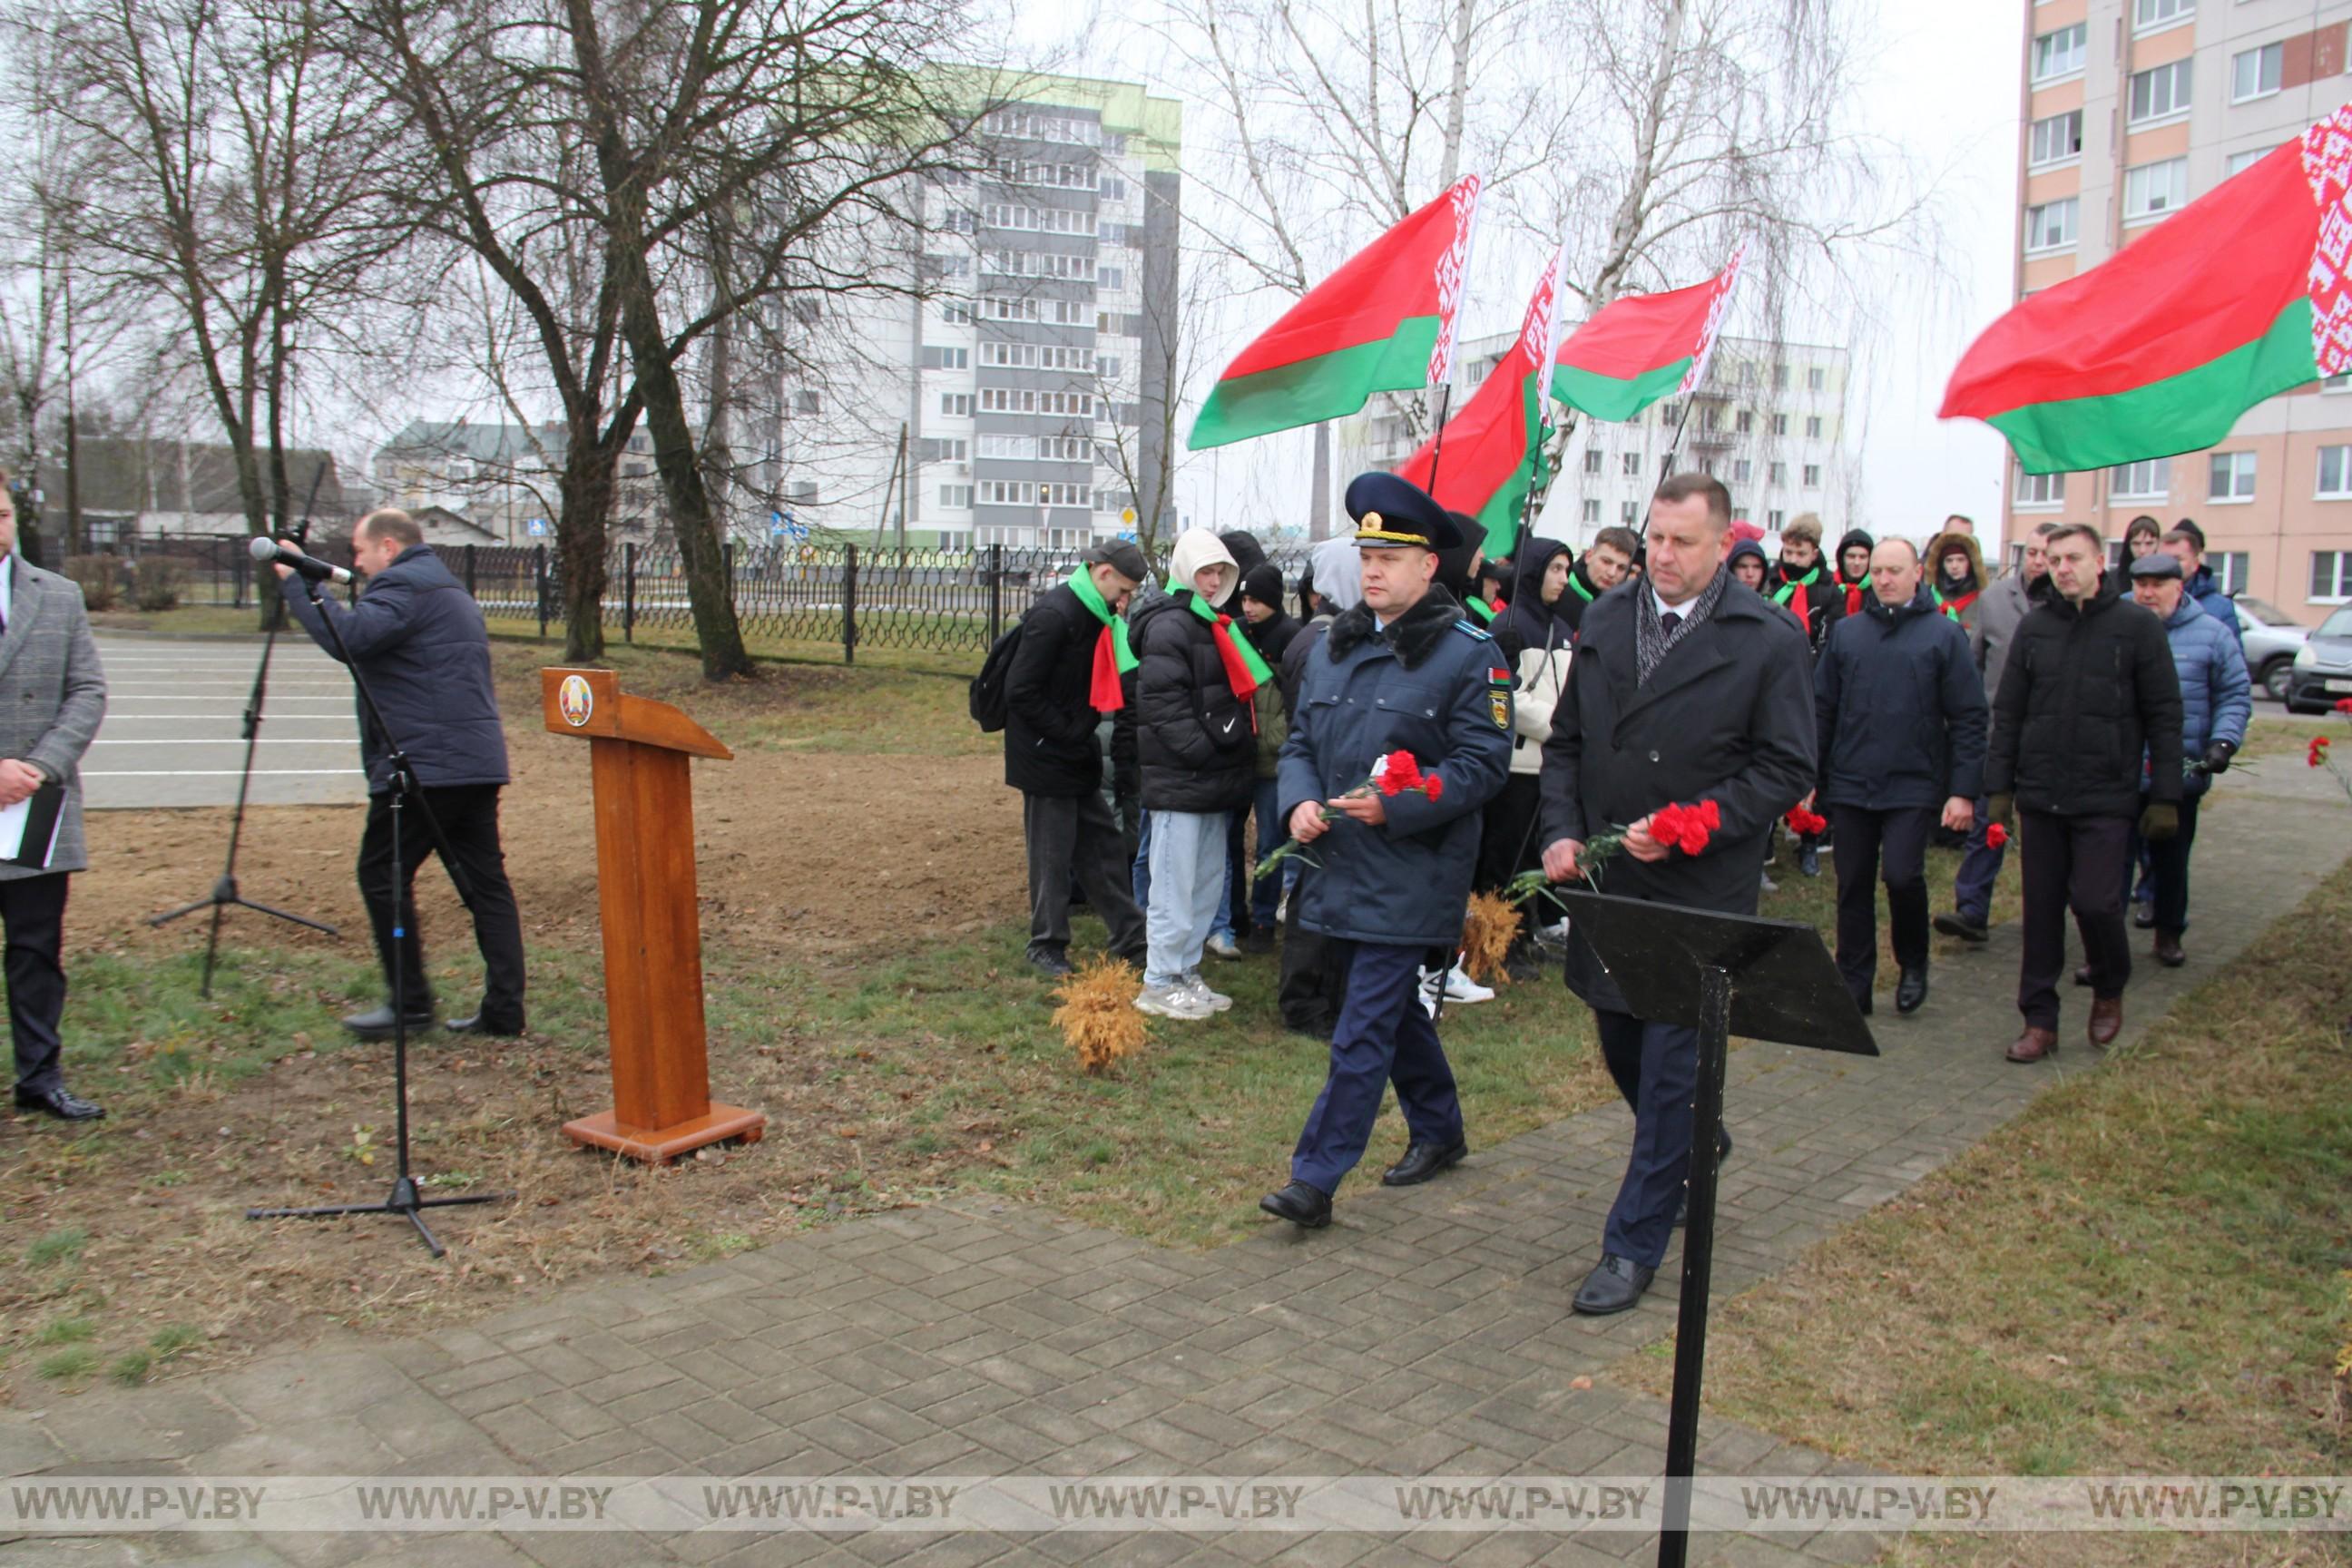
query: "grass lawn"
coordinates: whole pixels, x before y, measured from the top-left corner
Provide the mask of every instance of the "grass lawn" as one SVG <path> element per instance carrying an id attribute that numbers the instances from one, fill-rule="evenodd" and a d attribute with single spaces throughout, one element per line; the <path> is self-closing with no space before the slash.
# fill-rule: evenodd
<path id="1" fill-rule="evenodd" d="M 2341 1030 L 2352 994 L 2343 972 L 2342 936 L 2352 918 L 2352 871 L 2342 871 L 2105 1069 L 2075 1077 L 1937 1175 L 1817 1248 L 1797 1268 L 1717 1308 L 1709 1328 L 1708 1404 L 1716 1413 L 1892 1473 L 2335 1475 L 2352 1462 L 2352 1385 L 2334 1372 L 2352 1336 L 2352 1053 Z M 1905 1563 L 2309 1563 L 2344 1561 L 2321 1542 L 2047 1535 L 1981 1540 L 1918 1538 L 1895 1553 Z M 1661 1394 L 1669 1383 L 1670 1342 L 1628 1363 L 1622 1374 Z"/>

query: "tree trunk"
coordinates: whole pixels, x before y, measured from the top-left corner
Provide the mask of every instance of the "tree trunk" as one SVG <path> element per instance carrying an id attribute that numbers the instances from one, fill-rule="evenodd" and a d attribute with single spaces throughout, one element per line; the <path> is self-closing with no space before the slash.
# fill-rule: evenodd
<path id="1" fill-rule="evenodd" d="M 564 467 L 559 480 L 560 513 L 556 522 L 558 568 L 565 624 L 564 662 L 577 665 L 603 659 L 606 649 L 602 623 L 602 599 L 606 584 L 608 523 L 613 503 L 615 453 L 599 439 L 595 409 L 576 412 L 568 418 Z M 625 432 L 609 446 L 625 446 Z"/>

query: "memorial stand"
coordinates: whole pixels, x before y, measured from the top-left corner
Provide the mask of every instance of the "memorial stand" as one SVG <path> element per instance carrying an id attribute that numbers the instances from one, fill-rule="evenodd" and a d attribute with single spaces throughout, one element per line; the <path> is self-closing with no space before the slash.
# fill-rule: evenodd
<path id="1" fill-rule="evenodd" d="M 574 1142 L 657 1164 L 724 1140 L 758 1141 L 767 1120 L 759 1112 L 711 1100 L 709 1089 L 689 759 L 730 760 L 732 752 L 684 712 L 667 704 L 623 692 L 612 670 L 543 668 L 543 720 L 550 731 L 589 740 L 614 1109 L 566 1123 L 562 1131 Z"/>
<path id="2" fill-rule="evenodd" d="M 1687 1559 L 1691 1489 L 1697 1448 L 1728 1040 L 1733 1036 L 1870 1057 L 1880 1052 L 1817 931 L 1808 923 L 1719 913 L 1562 888 L 1548 889 L 1569 912 L 1572 940 L 1585 940 L 1623 996 L 1632 1015 L 1648 1022 L 1697 1028 L 1698 1050 L 1682 1273 L 1665 1461 L 1665 1507 L 1657 1561 L 1661 1568 L 1681 1568 Z"/>

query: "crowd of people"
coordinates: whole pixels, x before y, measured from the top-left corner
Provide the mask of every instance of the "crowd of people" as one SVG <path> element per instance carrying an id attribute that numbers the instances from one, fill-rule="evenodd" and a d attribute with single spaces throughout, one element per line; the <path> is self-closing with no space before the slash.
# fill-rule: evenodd
<path id="1" fill-rule="evenodd" d="M 1307 1227 L 1328 1224 L 1333 1194 L 1365 1152 L 1386 1084 L 1394 1084 L 1410 1136 L 1385 1184 L 1430 1181 L 1468 1152 L 1460 1107 L 1437 1027 L 1444 1007 L 1492 996 L 1459 963 L 1467 900 L 1542 873 L 1635 899 L 1752 915 L 1785 845 L 1802 876 L 1835 866 L 1835 963 L 1858 1009 L 1875 1010 L 1883 886 L 1902 1016 L 1927 1005 L 1932 931 L 1982 945 L 2012 833 L 2021 859 L 2023 944 L 2011 1061 L 2032 1064 L 2057 1050 L 2067 918 L 2080 932 L 2091 1044 L 2115 1041 L 2132 967 L 2130 908 L 2165 966 L 2183 963 L 2198 802 L 2244 740 L 2252 689 L 2229 599 L 2214 585 L 2195 524 L 2136 521 L 2116 562 L 2089 525 L 2042 524 L 2009 573 L 1990 574 L 1970 519 L 1949 516 L 1924 546 L 1852 529 L 1829 552 L 1818 517 L 1792 519 L 1771 553 L 1710 477 L 1674 476 L 1654 496 L 1644 530 L 1602 529 L 1581 553 L 1538 534 L 1492 558 L 1483 529 L 1393 475 L 1372 473 L 1348 487 L 1355 534 L 1318 543 L 1291 585 L 1249 533 L 1183 532 L 1158 574 L 1132 542 L 1101 544 L 1020 626 L 1006 685 L 1006 782 L 1024 792 L 1032 909 L 1029 962 L 1049 975 L 1067 974 L 1074 896 L 1103 918 L 1110 950 L 1140 968 L 1137 1009 L 1187 1024 L 1231 1008 L 1202 964 L 1277 952 L 1282 1022 L 1328 1045 L 1328 1074 L 1267 1212 Z M 1569 988 L 1592 1010 L 1603 1060 L 1636 1119 L 1633 1153 L 1577 1310 L 1604 1314 L 1633 1306 L 1664 1257 L 1688 1169 L 1696 1030 L 1638 1017 L 1586 942 L 1534 900 L 1505 963 L 1527 979 L 1555 952 Z M 1931 914 L 1926 853 L 1937 841 L 1961 852 L 1950 909 Z M 1712 827 L 1698 849 L 1649 830 L 1670 805 L 1705 810 Z M 1374 781 L 1382 759 L 1404 755 L 1425 788 Z M 1587 847 L 1604 834 L 1618 851 L 1596 866 Z"/>

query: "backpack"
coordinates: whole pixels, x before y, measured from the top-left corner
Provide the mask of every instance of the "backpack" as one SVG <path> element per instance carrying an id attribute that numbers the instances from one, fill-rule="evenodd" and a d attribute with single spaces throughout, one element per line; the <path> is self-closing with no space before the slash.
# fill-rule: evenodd
<path id="1" fill-rule="evenodd" d="M 1010 717 L 1005 689 L 1012 661 L 1023 630 L 1023 622 L 1018 622 L 1003 633 L 990 648 L 978 673 L 971 679 L 967 694 L 970 715 L 984 734 L 1003 731 Z"/>

